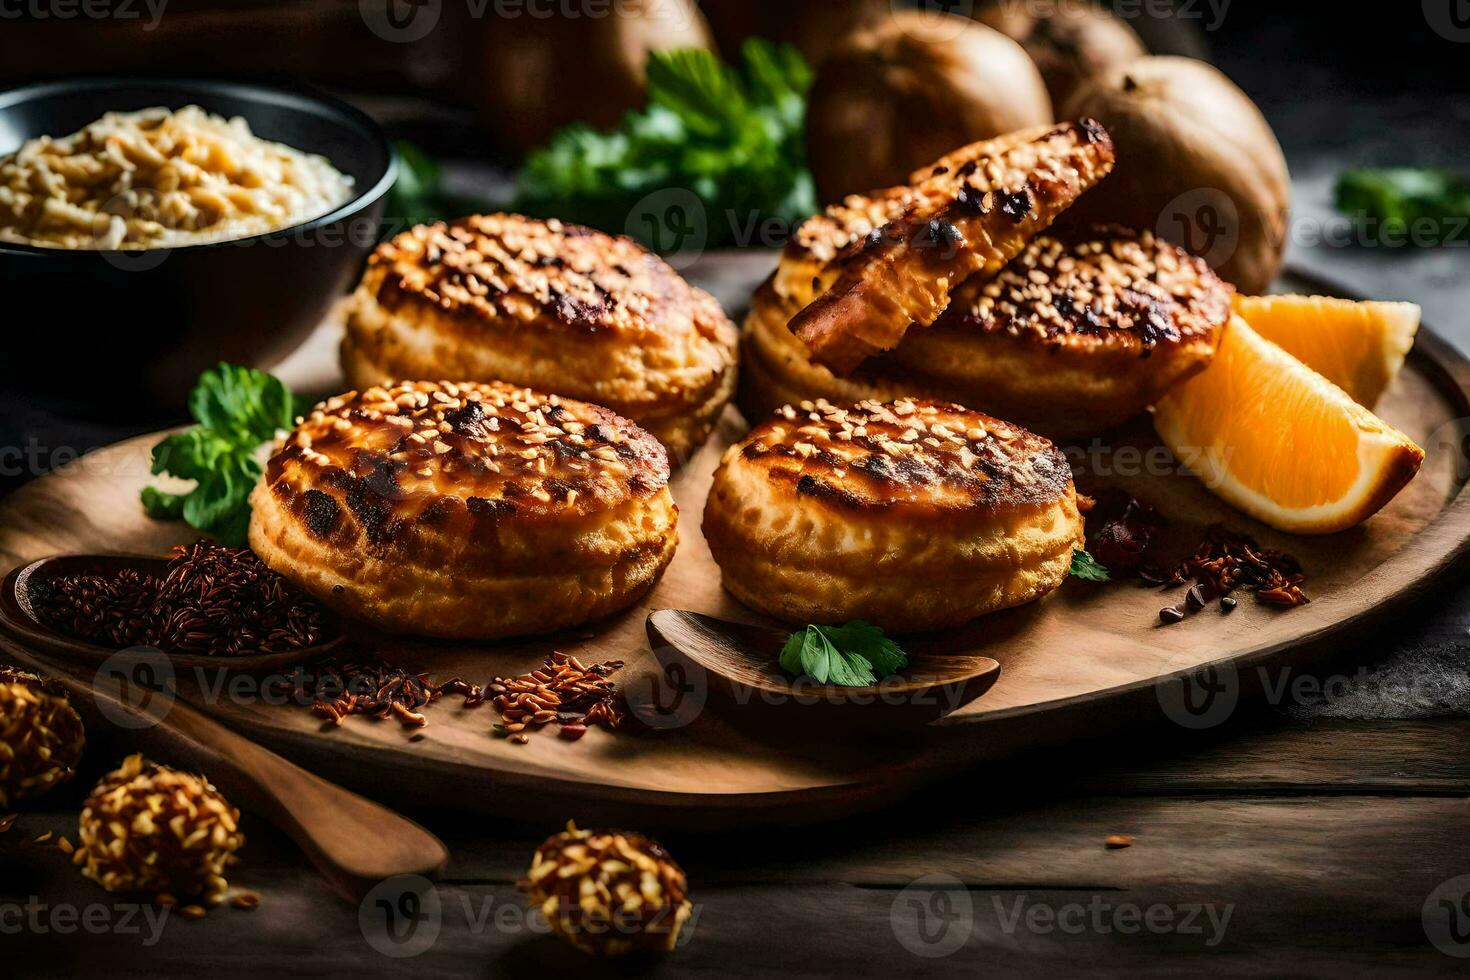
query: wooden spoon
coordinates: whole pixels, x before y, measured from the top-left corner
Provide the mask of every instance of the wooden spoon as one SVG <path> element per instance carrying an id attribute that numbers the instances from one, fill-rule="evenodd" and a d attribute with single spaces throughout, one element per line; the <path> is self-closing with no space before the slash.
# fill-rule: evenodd
<path id="1" fill-rule="evenodd" d="M 319 777 L 217 723 L 168 693 L 138 697 L 140 684 L 128 691 L 127 654 L 101 647 L 112 660 L 109 669 L 97 670 L 93 651 L 84 649 L 77 659 L 67 657 L 68 645 L 50 642 L 45 656 L 37 652 L 26 633 L 11 632 L 12 617 L 0 617 L 0 651 L 12 662 L 52 678 L 63 686 L 88 726 L 114 726 L 133 747 L 158 760 L 206 774 L 231 801 L 267 819 L 293 839 L 336 892 L 351 901 L 359 901 L 375 884 L 399 875 L 435 876 L 445 868 L 449 853 L 441 841 L 418 824 Z M 0 610 L 22 608 L 16 586 L 26 568 L 7 576 L 0 598 Z M 155 667 L 147 655 L 138 655 L 131 663 Z M 122 666 L 122 684 L 114 668 Z"/>
<path id="2" fill-rule="evenodd" d="M 999 677 L 1001 664 L 989 657 L 960 653 L 933 652 L 925 642 L 904 644 L 910 663 L 902 672 L 868 687 L 846 687 L 818 684 L 808 678 L 792 678 L 781 670 L 777 657 L 790 632 L 762 626 L 733 622 L 683 610 L 658 610 L 648 616 L 647 630 L 652 648 L 667 676 L 682 689 L 705 687 L 719 707 L 743 717 L 760 717 L 778 723 L 807 723 L 844 728 L 929 724 L 985 693 Z"/>
<path id="3" fill-rule="evenodd" d="M 119 652 L 117 648 L 81 640 L 44 623 L 35 612 L 35 599 L 48 582 L 65 576 L 84 575 L 114 576 L 126 569 L 148 574 L 161 576 L 170 559 L 148 555 L 115 554 L 102 555 L 68 554 L 41 559 L 12 570 L 0 585 L 0 629 L 22 641 L 30 650 L 69 661 L 101 665 Z M 237 672 L 263 672 L 278 671 L 325 656 L 346 642 L 335 617 L 328 614 L 325 623 L 334 634 L 323 643 L 278 653 L 235 656 L 214 656 L 198 654 L 168 654 L 169 663 L 177 669 Z"/>

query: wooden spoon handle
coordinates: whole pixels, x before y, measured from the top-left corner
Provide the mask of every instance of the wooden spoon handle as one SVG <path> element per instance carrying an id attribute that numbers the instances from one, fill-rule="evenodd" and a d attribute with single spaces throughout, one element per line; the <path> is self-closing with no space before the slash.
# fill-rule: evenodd
<path id="1" fill-rule="evenodd" d="M 203 772 L 233 802 L 271 821 L 298 845 L 336 892 L 351 901 L 359 901 L 375 884 L 397 875 L 436 876 L 446 865 L 449 853 L 441 841 L 416 823 L 305 770 L 231 730 L 175 698 L 160 719 L 144 705 L 135 706 L 70 665 L 35 655 L 0 635 L 0 647 L 14 662 L 53 677 L 67 689 L 75 706 L 93 723 L 119 717 L 137 718 L 138 728 L 115 726 L 125 739 L 150 756 L 174 765 Z M 104 703 L 107 707 L 106 717 L 97 708 Z"/>

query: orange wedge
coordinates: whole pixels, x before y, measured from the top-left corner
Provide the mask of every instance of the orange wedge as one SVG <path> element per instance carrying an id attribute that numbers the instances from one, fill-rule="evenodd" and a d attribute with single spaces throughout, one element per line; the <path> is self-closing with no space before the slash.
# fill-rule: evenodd
<path id="1" fill-rule="evenodd" d="M 1400 370 L 1420 325 L 1421 309 L 1416 304 L 1400 302 L 1361 302 L 1317 296 L 1280 295 L 1255 297 L 1236 297 L 1235 310 L 1259 335 L 1276 344 L 1343 389 L 1359 403 L 1371 409 Z"/>
<path id="2" fill-rule="evenodd" d="M 1237 315 L 1227 327 L 1214 360 L 1206 369 L 1170 389 L 1156 407 L 1155 426 L 1163 442 L 1216 494 L 1250 516 L 1283 531 L 1306 534 L 1330 534 L 1358 525 L 1386 505 L 1417 473 L 1425 454 L 1413 441 L 1357 403 L 1342 390 L 1278 346 L 1264 339 Z"/>

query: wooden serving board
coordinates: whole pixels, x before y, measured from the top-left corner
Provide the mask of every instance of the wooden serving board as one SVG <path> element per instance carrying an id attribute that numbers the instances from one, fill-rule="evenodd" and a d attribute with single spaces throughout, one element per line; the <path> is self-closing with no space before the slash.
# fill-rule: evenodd
<path id="1" fill-rule="evenodd" d="M 1084 490 L 1116 484 L 1153 503 L 1171 520 L 1164 553 L 1184 555 L 1212 522 L 1221 521 L 1299 556 L 1310 575 L 1308 606 L 1281 612 L 1245 600 L 1230 617 L 1211 607 L 1173 627 L 1158 626 L 1157 610 L 1183 598 L 1126 583 L 1100 587 L 1073 580 L 1041 603 L 986 618 L 955 633 L 919 640 L 992 656 L 1002 664 L 1001 678 L 986 695 L 935 725 L 912 731 L 834 738 L 754 726 L 737 711 L 704 706 L 704 688 L 695 677 L 665 730 L 637 737 L 594 731 L 574 744 L 542 731 L 523 746 L 492 736 L 493 708 L 463 710 L 450 698 L 429 709 L 430 725 L 418 731 L 358 718 L 335 729 L 304 709 L 198 685 L 181 676 L 180 691 L 220 720 L 327 777 L 400 806 L 441 805 L 496 814 L 640 821 L 640 825 L 724 826 L 811 820 L 872 804 L 926 780 L 1026 748 L 1093 734 L 1128 722 L 1167 719 L 1196 728 L 1218 716 L 1181 714 L 1181 679 L 1213 664 L 1225 705 L 1281 680 L 1280 670 L 1326 651 L 1349 631 L 1393 615 L 1456 570 L 1470 540 L 1470 463 L 1465 459 L 1470 365 L 1442 340 L 1424 330 L 1402 375 L 1379 406 L 1380 413 L 1420 443 L 1429 455 L 1420 476 L 1388 508 L 1357 530 L 1327 538 L 1299 538 L 1270 531 L 1226 507 L 1158 450 L 1147 422 L 1080 451 Z M 679 551 L 660 584 L 640 606 L 586 631 L 532 642 L 489 646 L 383 638 L 384 656 L 415 669 L 479 682 L 532 669 L 554 648 L 587 660 L 622 659 L 629 665 L 619 676 L 636 702 L 671 702 L 645 635 L 645 617 L 656 608 L 681 608 L 758 623 L 761 619 L 725 594 L 698 525 L 718 455 L 746 428 L 731 408 L 711 441 L 673 480 L 681 515 Z M 160 552 L 194 537 L 186 527 L 146 519 L 138 503 L 154 435 L 102 449 L 30 484 L 0 503 L 0 570 L 57 552 Z M 706 260 L 686 272 L 736 309 L 770 261 L 767 257 Z M 334 328 L 328 327 L 281 372 L 303 390 L 336 384 Z M 1161 472 L 1135 473 L 1150 459 Z"/>

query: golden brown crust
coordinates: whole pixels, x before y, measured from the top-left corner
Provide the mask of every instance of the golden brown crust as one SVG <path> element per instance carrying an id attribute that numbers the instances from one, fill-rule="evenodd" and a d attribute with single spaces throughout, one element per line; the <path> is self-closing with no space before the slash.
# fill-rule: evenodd
<path id="1" fill-rule="evenodd" d="M 757 293 L 746 327 L 740 405 L 749 416 L 801 398 L 893 398 L 903 394 L 956 401 L 1013 421 L 1054 439 L 1092 436 L 1142 413 L 1170 385 L 1204 367 L 1212 357 L 1229 314 L 1230 289 L 1204 263 L 1148 233 L 1101 229 L 1084 234 L 1040 235 L 994 279 L 967 282 L 956 291 L 953 304 L 931 329 L 910 332 L 898 348 L 842 378 L 811 360 L 802 344 L 783 327 L 791 312 L 769 286 Z"/>
<path id="2" fill-rule="evenodd" d="M 1062 583 L 1083 535 L 1068 463 L 1051 443 L 1017 427 L 955 405 L 904 400 L 839 406 L 822 401 L 783 409 L 727 452 L 715 477 L 704 515 L 704 533 L 729 591 L 746 604 L 792 622 L 832 623 L 861 618 L 897 632 L 936 629 L 1038 598 Z"/>
<path id="3" fill-rule="evenodd" d="M 429 635 L 484 638 L 549 632 L 608 614 L 629 604 L 650 587 L 673 554 L 677 513 L 667 486 L 669 470 L 665 450 L 649 434 L 604 408 L 502 384 L 412 382 L 342 395 L 319 405 L 276 451 L 252 497 L 251 546 L 267 564 L 328 604 L 391 630 Z"/>
<path id="4" fill-rule="evenodd" d="M 814 359 L 844 374 L 867 358 L 897 346 L 912 325 L 929 326 L 949 304 L 952 289 L 973 275 L 994 275 L 1080 195 L 1111 171 L 1114 148 L 1102 125 L 1087 119 L 1075 124 L 1063 124 L 1025 142 L 1000 142 L 952 170 L 948 163 L 936 164 L 931 177 L 918 185 L 900 215 L 869 234 L 860 247 L 852 247 L 837 260 L 840 271 L 833 285 L 792 318 L 790 328 L 808 345 Z"/>
<path id="5" fill-rule="evenodd" d="M 645 426 L 681 457 L 703 442 L 734 386 L 736 331 L 712 296 L 687 284 L 672 268 L 633 240 L 555 221 L 538 221 L 511 214 L 469 216 L 450 225 L 417 226 L 378 248 L 352 301 L 342 358 L 351 384 L 363 387 L 402 377 L 455 377 L 476 380 L 504 380 L 605 405 Z"/>
<path id="6" fill-rule="evenodd" d="M 842 270 L 837 260 L 851 254 L 870 234 L 902 216 L 906 211 L 922 205 L 926 182 L 961 169 L 972 162 L 1051 132 L 1052 126 L 1010 133 L 992 140 L 969 144 L 911 175 L 908 184 L 848 196 L 799 224 L 785 247 L 772 285 L 780 296 L 798 308 L 805 307 L 831 286 Z"/>
<path id="7" fill-rule="evenodd" d="M 953 301 L 938 322 L 1052 347 L 1120 347 L 1142 356 L 1157 348 L 1217 337 L 1229 317 L 1232 291 L 1204 261 L 1149 233 L 1106 227 L 1058 236 L 1040 235 L 994 278 L 968 280 L 955 291 Z"/>
<path id="8" fill-rule="evenodd" d="M 979 507 L 1025 506 L 1059 499 L 1072 479 L 1064 457 L 1047 440 L 1004 422 L 957 405 L 905 399 L 886 404 L 870 401 L 840 407 L 823 400 L 782 407 L 772 419 L 754 428 L 740 444 L 740 454 L 746 465 L 764 471 L 767 479 L 784 491 L 833 507 L 862 510 L 903 509 L 913 516 L 936 517 Z"/>

